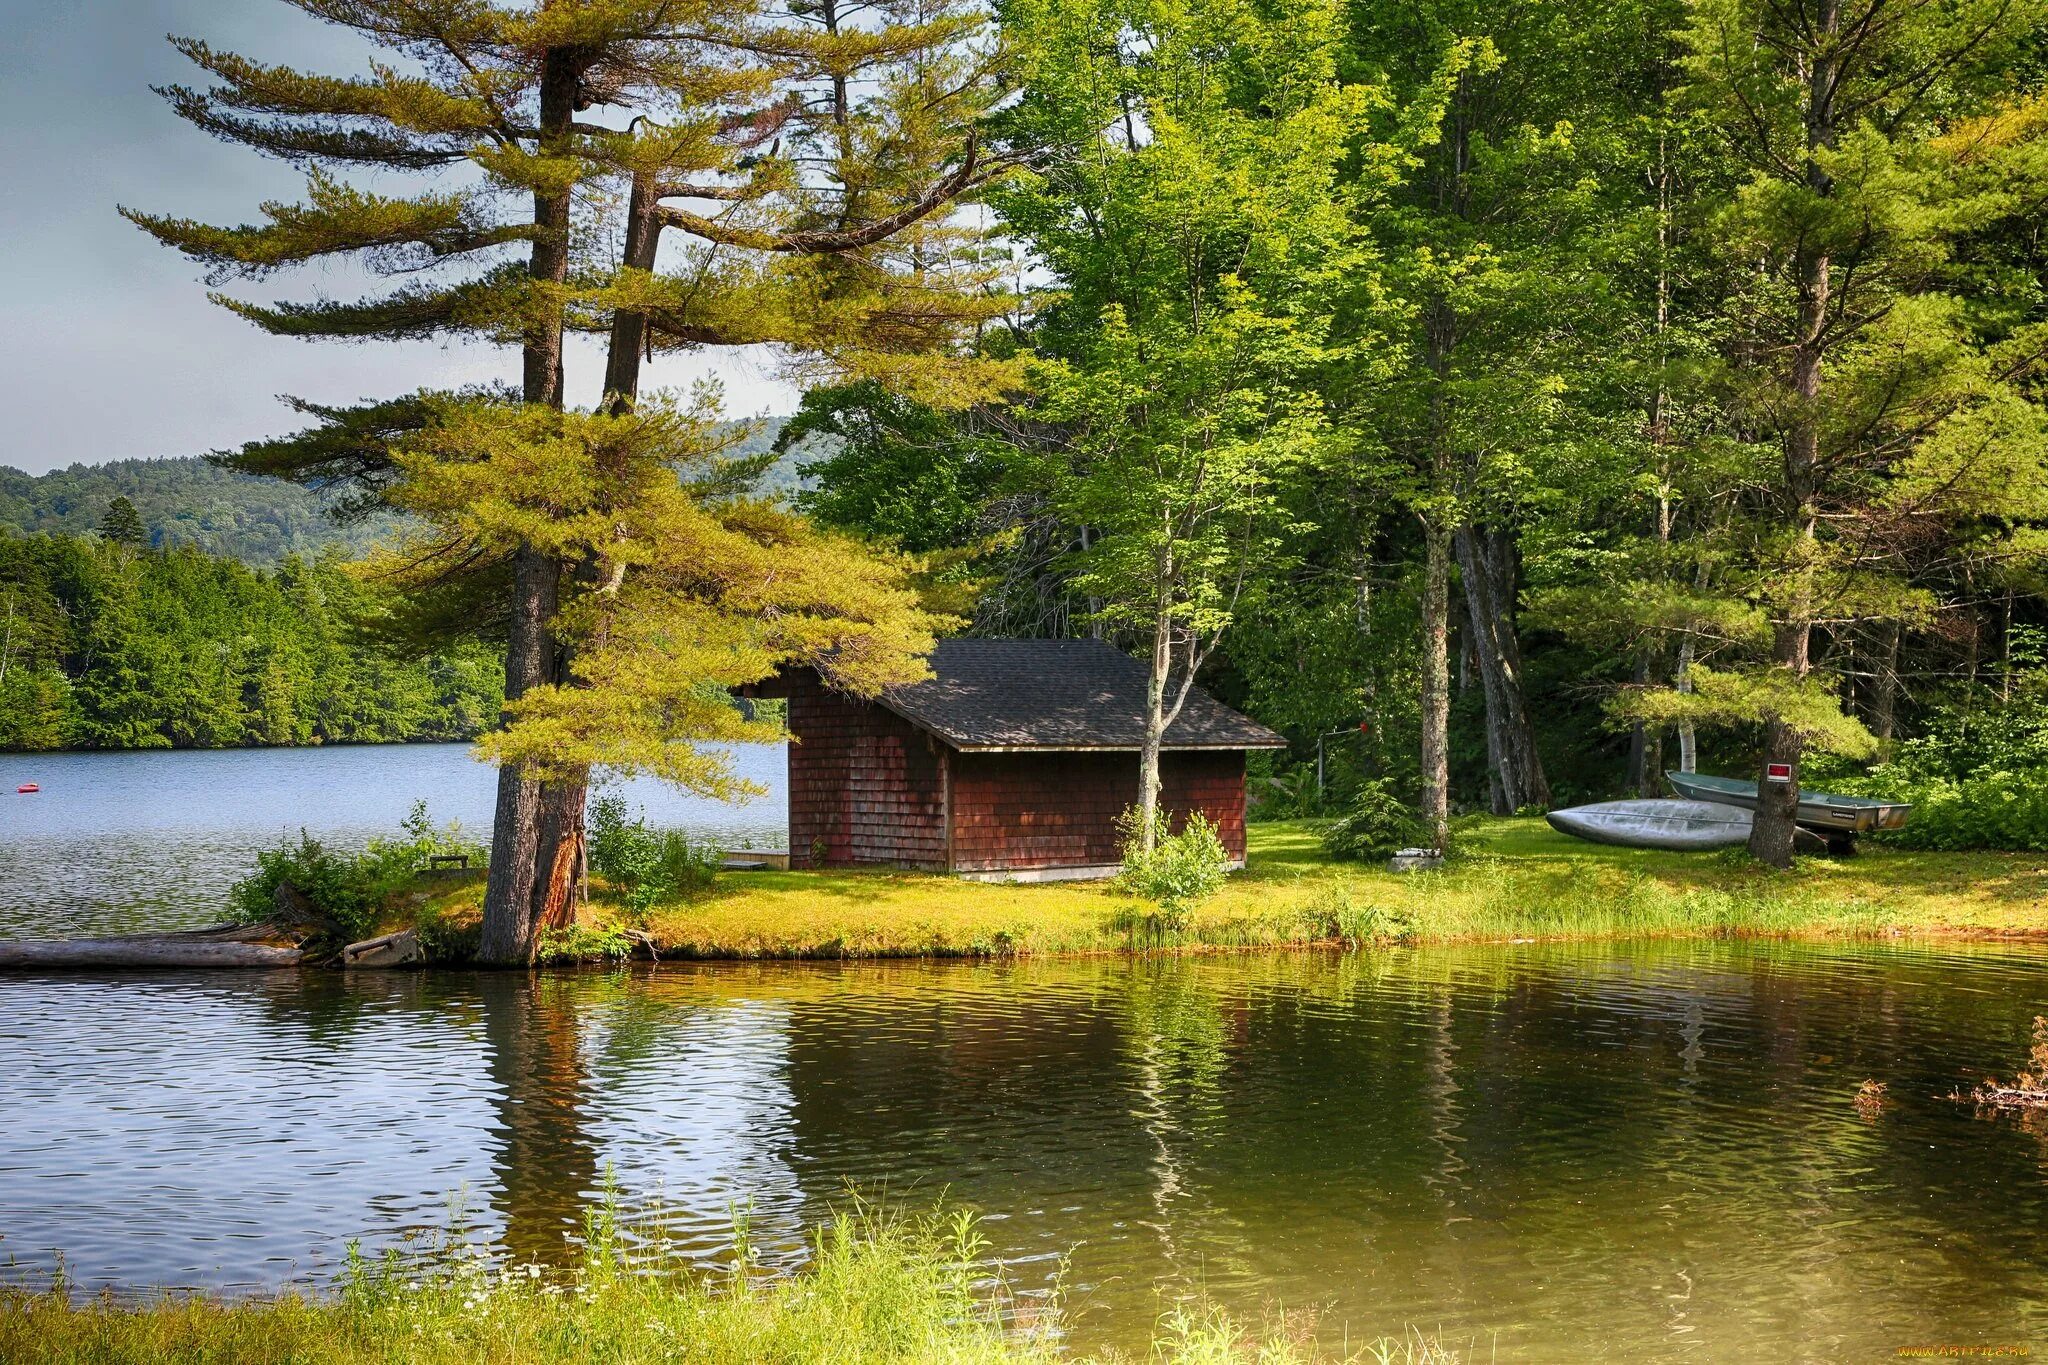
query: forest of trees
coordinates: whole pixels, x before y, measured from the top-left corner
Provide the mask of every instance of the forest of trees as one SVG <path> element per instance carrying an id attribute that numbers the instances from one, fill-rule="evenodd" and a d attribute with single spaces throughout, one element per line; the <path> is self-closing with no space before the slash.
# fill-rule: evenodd
<path id="1" fill-rule="evenodd" d="M 121 531 L 142 521 L 131 505 L 117 499 L 104 534 L 0 536 L 0 749 L 213 747 L 470 739 L 496 722 L 502 698 L 502 666 L 497 650 L 476 642 L 456 642 L 421 659 L 400 659 L 358 637 L 372 600 L 332 555 L 309 561 L 291 555 L 267 572 L 187 547 L 156 551 Z"/>
<path id="2" fill-rule="evenodd" d="M 1799 781 L 1880 758 L 1933 718 L 2029 708 L 2048 525 L 2048 296 L 2039 226 L 2048 196 L 2048 7 L 2039 0 L 1435 0 L 1399 7 L 1255 0 L 787 0 L 551 0 L 536 7 L 455 0 L 290 1 L 363 41 L 359 68 L 310 74 L 176 37 L 206 83 L 163 93 L 196 128 L 306 170 L 305 195 L 224 226 L 122 208 L 219 286 L 344 261 L 380 280 L 363 298 L 214 299 L 276 337 L 319 342 L 470 338 L 517 353 L 499 385 L 300 410 L 311 425 L 226 460 L 409 518 L 376 566 L 415 642 L 482 638 L 504 647 L 508 723 L 484 740 L 501 773 L 483 957 L 517 962 L 574 901 L 589 773 L 604 764 L 724 793 L 731 774 L 685 741 L 745 737 L 725 689 L 799 663 L 858 693 L 911 677 L 934 631 L 1106 635 L 1151 663 L 1140 794 L 1155 790 L 1159 743 L 1196 676 L 1294 738 L 1297 762 L 1334 748 L 1339 800 L 1370 777 L 1405 799 L 1435 842 L 1458 808 L 1513 811 L 1593 792 L 1652 791 L 1668 762 L 1793 774 L 1766 788 L 1750 850 L 1787 865 Z M 724 346 L 776 347 L 810 389 L 786 437 L 835 441 L 790 509 L 762 492 L 712 392 L 642 392 L 647 357 Z M 564 400 L 571 332 L 605 339 L 602 400 L 580 411 Z"/>
<path id="3" fill-rule="evenodd" d="M 199 456 L 177 458 L 116 460 L 92 465 L 79 464 L 33 476 L 0 464 L 0 533 L 84 535 L 97 529 L 111 500 L 124 497 L 137 510 L 153 548 L 186 546 L 260 567 L 273 567 L 290 554 L 311 558 L 331 549 L 358 554 L 390 532 L 395 520 L 388 514 L 345 526 L 327 515 L 317 492 L 223 468 Z"/>

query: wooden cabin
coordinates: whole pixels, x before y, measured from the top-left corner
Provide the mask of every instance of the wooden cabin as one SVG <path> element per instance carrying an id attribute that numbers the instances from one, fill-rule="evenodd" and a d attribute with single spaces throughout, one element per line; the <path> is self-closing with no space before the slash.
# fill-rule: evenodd
<path id="1" fill-rule="evenodd" d="M 790 858 L 792 867 L 893 866 L 946 872 L 983 880 L 1046 880 L 1114 875 L 1120 864 L 1117 819 L 1136 803 L 1147 688 L 1147 666 L 1100 640 L 942 640 L 930 661 L 932 680 L 888 690 L 872 703 L 832 691 L 808 670 L 785 676 L 776 691 L 788 697 Z M 1284 738 L 1195 689 L 1166 735 L 1161 764 L 1164 803 L 1177 829 L 1197 809 L 1216 825 L 1236 867 L 1245 857 L 1246 751 L 1284 748 Z"/>

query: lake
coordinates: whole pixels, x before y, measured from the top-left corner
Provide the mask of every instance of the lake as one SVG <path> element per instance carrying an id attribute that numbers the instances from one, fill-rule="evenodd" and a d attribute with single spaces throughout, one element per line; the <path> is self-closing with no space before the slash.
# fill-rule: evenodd
<path id="1" fill-rule="evenodd" d="M 741 1208 L 771 1264 L 800 1260 L 803 1230 L 854 1191 L 922 1204 L 943 1197 L 981 1210 L 992 1253 L 1025 1292 L 1065 1287 L 1081 1344 L 1139 1347 L 1174 1296 L 1205 1292 L 1245 1314 L 1312 1313 L 1329 1340 L 1437 1328 L 1484 1360 L 1821 1361 L 1891 1357 L 1900 1346 L 2048 1344 L 2048 1125 L 1979 1115 L 1947 1093 L 2023 1063 L 2031 1018 L 2048 1010 L 2048 953 L 2028 946 L 1701 942 L 984 963 L 691 964 L 552 974 L 259 973 L 0 976 L 0 1278 L 38 1285 L 61 1263 L 81 1288 L 203 1287 L 241 1294 L 330 1281 L 351 1238 L 368 1249 L 428 1247 L 453 1229 L 519 1260 L 559 1261 L 610 1173 L 630 1222 L 659 1217 L 696 1257 L 720 1261 Z M 488 824 L 491 774 L 454 747 L 0 757 L 0 935 L 33 936 L 208 922 L 253 850 L 299 829 L 348 842 L 394 827 L 415 798 L 479 831 Z M 781 832 L 780 750 L 739 755 L 772 795 L 739 809 L 629 788 L 651 819 L 735 842 Z M 1875 1112 L 1854 1102 L 1866 1079 L 1889 1087 Z"/>
<path id="2" fill-rule="evenodd" d="M 79 1287 L 207 1286 L 239 1293 L 332 1276 L 345 1241 L 414 1246 L 452 1225 L 520 1259 L 556 1261 L 610 1172 L 631 1219 L 658 1200 L 671 1233 L 708 1262 L 724 1256 L 741 1206 L 772 1263 L 800 1259 L 802 1229 L 856 1190 L 922 1204 L 940 1196 L 981 1209 L 992 1252 L 1027 1293 L 1064 1283 L 1082 1344 L 1140 1344 L 1171 1296 L 1201 1291 L 1254 1317 L 1275 1307 L 1315 1314 L 1328 1340 L 1436 1327 L 1486 1360 L 1838 1360 L 1890 1357 L 1900 1345 L 2048 1343 L 2048 1131 L 1939 1098 L 1987 1071 L 2012 1072 L 2048 996 L 2037 950 L 1668 943 L 1618 946 L 1548 945 L 1068 962 L 694 965 L 542 975 L 292 973 L 15 977 L 0 981 L 0 1261 L 13 1281 L 37 1283 L 61 1258 Z M 1889 1086 L 1888 1105 L 1866 1113 L 1853 1100 L 1866 1078 Z"/>
<path id="3" fill-rule="evenodd" d="M 251 870 L 254 852 L 305 832 L 337 844 L 356 846 L 371 836 L 395 834 L 414 802 L 424 800 L 436 822 L 456 821 L 481 842 L 490 837 L 496 770 L 472 760 L 467 745 L 450 744 L 114 753 L 0 754 L 0 937 L 68 936 L 201 926 L 222 920 L 229 886 Z M 780 745 L 734 746 L 734 771 L 766 791 L 757 799 L 735 806 L 688 796 L 651 780 L 616 784 L 613 788 L 650 821 L 734 846 L 781 847 L 787 835 L 785 748 Z M 16 795 L 18 785 L 33 782 L 43 789 L 35 795 Z"/>

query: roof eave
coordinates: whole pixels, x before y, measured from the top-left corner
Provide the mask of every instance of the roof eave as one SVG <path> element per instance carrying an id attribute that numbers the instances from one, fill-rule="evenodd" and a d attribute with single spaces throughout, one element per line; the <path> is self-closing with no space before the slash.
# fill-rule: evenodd
<path id="1" fill-rule="evenodd" d="M 1058 744 L 991 744 L 964 742 L 941 732 L 932 731 L 950 746 L 961 752 L 976 753 L 1044 753 L 1067 752 L 1134 753 L 1142 752 L 1142 745 L 1125 743 L 1085 744 L 1064 743 Z M 1222 752 L 1256 750 L 1277 750 L 1289 747 L 1284 739 L 1199 743 L 1169 743 L 1162 745 L 1162 752 Z"/>

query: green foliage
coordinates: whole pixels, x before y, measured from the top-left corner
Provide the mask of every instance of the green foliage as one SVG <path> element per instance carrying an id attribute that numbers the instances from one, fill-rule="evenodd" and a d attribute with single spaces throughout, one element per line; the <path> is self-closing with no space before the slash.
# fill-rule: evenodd
<path id="1" fill-rule="evenodd" d="M 187 548 L 152 553 L 97 536 L 0 538 L 0 749 L 217 747 L 469 739 L 493 724 L 500 708 L 502 670 L 495 650 L 476 640 L 454 642 L 421 658 L 401 658 L 365 645 L 356 628 L 379 608 L 379 600 L 332 558 L 308 562 L 291 557 L 267 573 Z"/>
<path id="2" fill-rule="evenodd" d="M 403 837 L 373 837 L 359 853 L 332 849 L 302 830 L 297 843 L 283 842 L 277 848 L 258 852 L 256 870 L 231 888 L 230 903 L 236 918 L 243 922 L 260 922 L 274 917 L 279 886 L 290 886 L 335 924 L 344 942 L 367 937 L 374 931 L 393 897 L 410 887 L 432 857 L 461 854 L 480 865 L 486 850 L 464 839 L 456 822 L 437 827 L 422 802 L 416 802 L 402 826 Z"/>
<path id="3" fill-rule="evenodd" d="M 681 830 L 652 830 L 639 818 L 627 819 L 625 800 L 613 794 L 594 799 L 589 810 L 588 856 L 591 870 L 624 892 L 630 912 L 639 919 L 655 906 L 676 902 L 710 889 L 723 860 L 719 848 L 694 842 Z"/>
<path id="4" fill-rule="evenodd" d="M 577 923 L 543 931 L 536 944 L 535 961 L 542 965 L 573 965 L 585 963 L 624 961 L 632 955 L 636 942 L 623 926 L 608 923 L 593 925 Z"/>
<path id="5" fill-rule="evenodd" d="M 109 503 L 97 529 L 101 538 L 111 543 L 128 545 L 139 548 L 149 544 L 148 530 L 134 504 L 124 496 L 117 496 Z"/>
<path id="6" fill-rule="evenodd" d="M 1006 464 L 1000 443 L 967 435 L 956 417 L 916 402 L 871 381 L 807 391 L 796 412 L 775 438 L 777 452 L 797 451 L 804 485 L 795 497 L 796 506 L 822 524 L 859 533 L 918 554 L 964 546 L 976 540 L 984 506 L 1000 485 Z"/>
<path id="7" fill-rule="evenodd" d="M 1382 861 L 1401 849 L 1427 843 L 1427 830 L 1413 807 L 1396 796 L 1388 779 L 1376 779 L 1361 783 L 1349 811 L 1326 828 L 1322 836 L 1324 848 L 1336 859 Z"/>
<path id="8" fill-rule="evenodd" d="M 1844 712 L 1830 680 L 1819 676 L 1796 677 L 1785 669 L 1719 671 L 1696 665 L 1688 671 L 1689 692 L 1662 689 L 1622 695 L 1616 709 L 1622 715 L 1657 725 L 1686 721 L 1712 725 L 1755 724 L 1774 719 L 1790 728 L 1815 750 L 1854 758 L 1869 757 L 1877 751 L 1877 741 L 1862 722 Z"/>
<path id="9" fill-rule="evenodd" d="M 233 886 L 229 902 L 236 920 L 252 924 L 273 918 L 277 910 L 277 894 L 281 886 L 290 886 L 335 924 L 344 940 L 361 939 L 374 927 L 381 899 L 374 891 L 382 868 L 365 864 L 361 857 L 331 849 L 302 830 L 296 845 L 286 841 L 274 849 L 258 851 L 256 871 Z"/>
<path id="10" fill-rule="evenodd" d="M 2023 685 L 2008 698 L 1987 687 L 1955 688 L 1928 709 L 1922 734 L 1897 744 L 1883 762 L 1859 774 L 1842 765 L 1801 777 L 1806 786 L 1914 804 L 1906 828 L 1873 836 L 1876 840 L 1903 848 L 1952 851 L 1978 849 L 2048 851 L 2048 675 L 2030 670 Z"/>
<path id="11" fill-rule="evenodd" d="M 1230 860 L 1217 829 L 1201 812 L 1190 813 L 1179 831 L 1159 834 L 1149 855 L 1142 850 L 1143 813 L 1134 807 L 1118 820 L 1124 857 L 1119 883 L 1125 890 L 1158 904 L 1170 924 L 1178 925 L 1194 907 L 1223 888 Z"/>
<path id="12" fill-rule="evenodd" d="M 322 493 L 223 468 L 202 457 L 116 460 L 31 475 L 0 465 L 0 537 L 10 528 L 23 532 L 80 536 L 96 531 L 111 501 L 126 498 L 147 530 L 136 545 L 153 542 L 160 548 L 187 546 L 259 567 L 273 567 L 293 554 L 309 559 L 329 551 L 356 553 L 396 532 L 399 520 L 385 512 L 342 523 L 325 514 L 332 501 Z"/>

